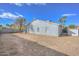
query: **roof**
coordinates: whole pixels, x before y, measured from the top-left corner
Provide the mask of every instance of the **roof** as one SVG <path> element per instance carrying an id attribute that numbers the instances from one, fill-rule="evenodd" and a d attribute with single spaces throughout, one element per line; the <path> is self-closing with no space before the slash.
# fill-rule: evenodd
<path id="1" fill-rule="evenodd" d="M 77 29 L 79 29 L 79 26 L 76 26 Z"/>
<path id="2" fill-rule="evenodd" d="M 43 19 L 36 19 L 31 22 L 32 23 L 38 21 L 39 23 L 42 23 L 42 22 L 48 23 L 48 24 L 57 24 L 58 23 L 53 22 L 49 20 L 43 20 Z M 60 25 L 58 24 L 58 25 Z"/>
<path id="3" fill-rule="evenodd" d="M 49 20 L 45 20 L 44 18 L 44 20 L 40 19 L 33 19 L 32 22 L 28 23 L 27 26 L 28 26 L 33 23 L 33 24 L 37 25 L 35 24 L 43 24 L 41 23 L 52 25 L 50 24 L 54 24 L 61 25 L 59 24 L 58 24 Z"/>

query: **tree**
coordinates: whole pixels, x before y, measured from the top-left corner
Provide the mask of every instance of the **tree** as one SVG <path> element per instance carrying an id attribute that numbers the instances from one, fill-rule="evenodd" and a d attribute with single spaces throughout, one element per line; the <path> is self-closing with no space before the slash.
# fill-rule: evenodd
<path id="1" fill-rule="evenodd" d="M 2 30 L 3 26 L 1 24 L 0 27 L 0 33 Z"/>
<path id="2" fill-rule="evenodd" d="M 23 31 L 22 27 L 24 26 L 26 21 L 25 18 L 20 17 L 16 19 L 16 24 L 19 25 L 19 30 L 22 31 Z"/>
<path id="3" fill-rule="evenodd" d="M 64 16 L 58 20 L 62 28 L 63 29 L 64 29 L 66 20 L 67 18 L 67 16 Z"/>
<path id="4" fill-rule="evenodd" d="M 62 33 L 67 33 L 67 27 L 64 27 L 62 31 L 64 32 Z"/>
<path id="5" fill-rule="evenodd" d="M 5 25 L 8 27 L 11 25 L 7 24 Z"/>
<path id="6" fill-rule="evenodd" d="M 74 29 L 76 27 L 73 23 L 72 25 L 69 25 L 70 30 L 71 29 Z"/>
<path id="7" fill-rule="evenodd" d="M 1 25 L 0 25 L 1 28 L 3 26 Z"/>
<path id="8" fill-rule="evenodd" d="M 62 26 L 64 26 L 67 18 L 67 16 L 64 16 L 58 20 Z"/>
<path id="9" fill-rule="evenodd" d="M 11 29 L 14 25 L 15 24 L 10 24 L 9 26 Z"/>

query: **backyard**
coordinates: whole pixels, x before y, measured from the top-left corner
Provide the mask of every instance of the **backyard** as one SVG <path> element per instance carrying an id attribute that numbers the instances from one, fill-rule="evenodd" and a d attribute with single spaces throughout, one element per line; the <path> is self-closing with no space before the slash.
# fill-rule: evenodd
<path id="1" fill-rule="evenodd" d="M 12 56 L 16 55 L 14 56 L 19 55 L 20 56 L 21 55 L 26 56 L 30 55 L 28 56 L 68 56 L 66 55 L 73 56 L 78 56 L 79 54 L 79 37 L 77 36 L 59 36 L 61 37 L 51 36 L 38 35 L 27 33 L 1 33 L 0 36 L 0 55 L 4 56 L 5 54 L 6 56 L 9 55 L 7 56 L 14 55 Z"/>
<path id="2" fill-rule="evenodd" d="M 29 7 L 28 4 L 23 3 L 22 6 L 19 7 L 17 6 L 22 4 L 10 4 L 4 3 L 6 4 L 0 4 L 0 9 L 1 7 L 2 11 L 0 11 L 0 56 L 18 56 L 16 55 L 21 56 L 79 56 L 79 19 L 78 21 L 79 17 L 79 16 L 76 15 L 77 14 L 79 15 L 79 13 L 78 12 L 75 11 L 77 11 L 79 7 L 77 7 L 79 4 L 78 5 L 74 4 L 52 4 L 54 3 L 49 4 L 49 3 L 44 6 L 40 4 L 36 3 L 38 4 L 33 3 L 32 5 L 31 3 Z M 74 12 L 72 11 L 76 12 L 74 15 L 74 13 L 70 13 L 70 12 Z M 74 17 L 69 17 L 71 16 L 76 16 Z M 65 9 L 62 8 L 64 7 Z M 60 13 L 59 11 L 60 9 Z M 7 8 L 8 7 L 10 8 Z"/>
<path id="3" fill-rule="evenodd" d="M 24 39 L 10 33 L 5 33 L 7 34 L 0 34 L 0 56 L 68 56 L 66 54 L 59 52 L 53 49 L 51 49 L 45 46 L 41 45 L 36 42 L 31 41 L 27 39 Z"/>
<path id="4" fill-rule="evenodd" d="M 16 33 L 12 35 L 14 35 L 18 36 L 18 37 L 26 39 L 24 40 L 29 40 L 37 43 L 43 46 L 45 46 L 51 49 L 53 49 L 60 52 L 65 54 L 73 56 L 71 55 L 76 56 L 78 56 L 79 54 L 79 37 L 77 36 L 69 36 L 57 37 L 47 36 L 37 35 L 26 33 L 28 34 L 20 33 Z"/>

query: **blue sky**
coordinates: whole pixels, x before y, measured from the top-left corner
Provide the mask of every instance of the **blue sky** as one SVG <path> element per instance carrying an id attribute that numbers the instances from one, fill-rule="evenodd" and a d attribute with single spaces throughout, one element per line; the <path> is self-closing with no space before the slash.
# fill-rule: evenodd
<path id="1" fill-rule="evenodd" d="M 66 3 L 48 3 L 50 4 L 46 3 L 42 3 L 38 4 L 39 3 L 30 4 L 32 3 L 24 4 L 18 3 L 20 4 L 14 3 L 6 3 L 8 4 L 3 3 L 1 4 L 0 5 L 0 24 L 4 25 L 7 24 L 11 24 L 15 22 L 17 17 L 23 17 L 28 21 L 26 22 L 30 22 L 34 19 L 33 18 L 45 20 L 51 20 L 53 22 L 57 22 L 57 20 L 63 16 L 67 16 L 66 23 L 66 25 L 75 24 L 75 25 L 79 25 L 79 4 L 73 3 L 70 4 Z"/>

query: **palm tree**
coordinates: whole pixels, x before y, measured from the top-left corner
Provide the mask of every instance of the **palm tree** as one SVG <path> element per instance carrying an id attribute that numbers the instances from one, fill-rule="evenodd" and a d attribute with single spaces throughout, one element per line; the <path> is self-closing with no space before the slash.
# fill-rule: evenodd
<path id="1" fill-rule="evenodd" d="M 67 16 L 64 16 L 58 20 L 63 28 L 64 25 L 65 27 L 65 21 L 66 23 Z"/>
<path id="2" fill-rule="evenodd" d="M 22 27 L 24 26 L 26 21 L 25 18 L 20 17 L 16 19 L 16 22 L 19 26 L 19 30 L 22 31 L 23 31 Z"/>
<path id="3" fill-rule="evenodd" d="M 62 24 L 60 25 L 65 25 L 66 20 L 67 16 L 63 16 L 63 17 L 59 19 L 59 22 Z"/>
<path id="4" fill-rule="evenodd" d="M 57 21 L 59 21 L 62 28 L 62 34 L 63 36 L 64 32 L 67 32 L 67 27 L 66 29 L 65 24 L 67 16 L 64 16 Z"/>

